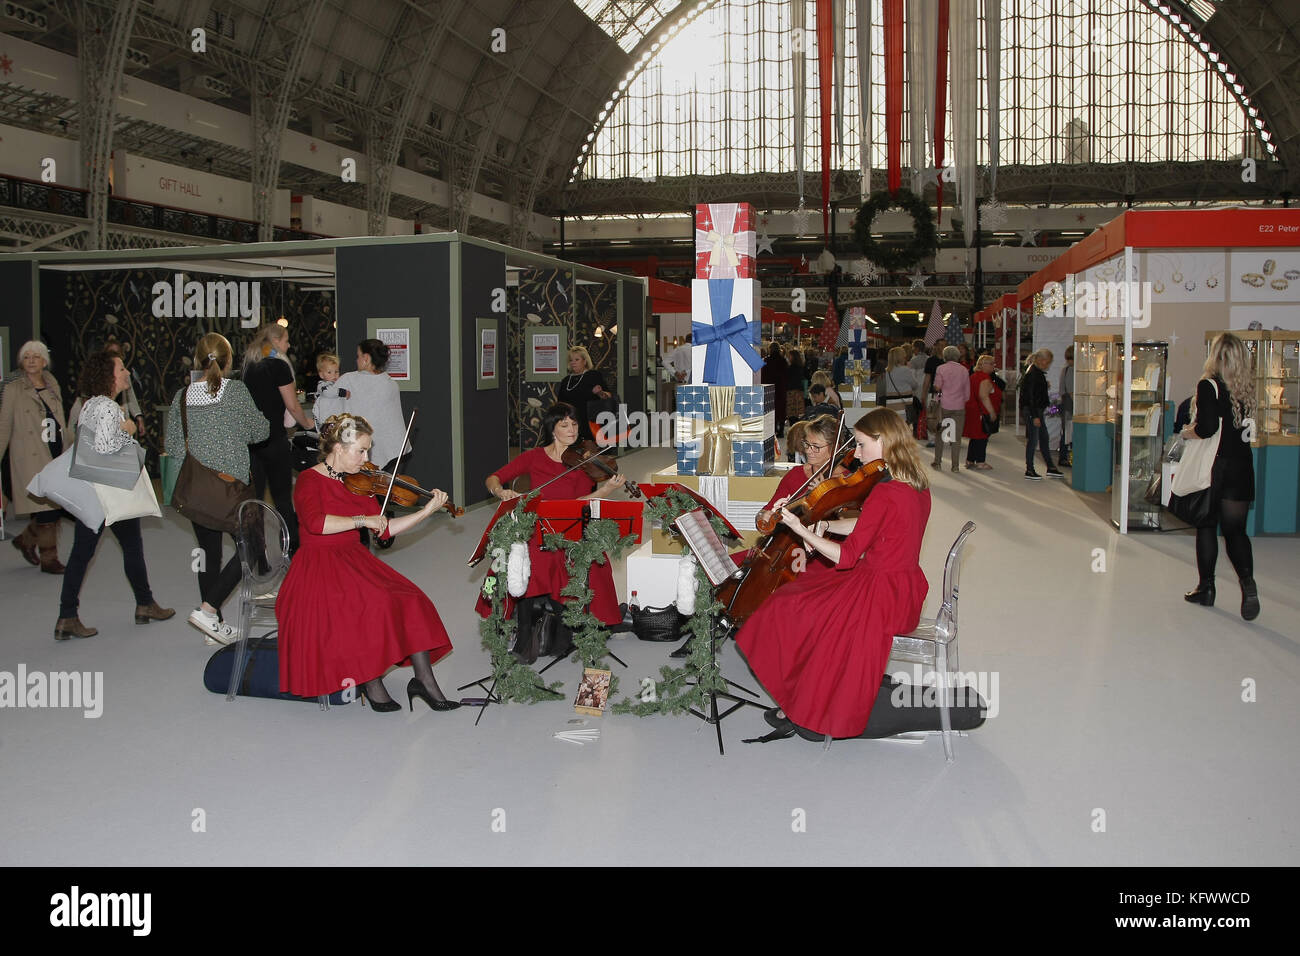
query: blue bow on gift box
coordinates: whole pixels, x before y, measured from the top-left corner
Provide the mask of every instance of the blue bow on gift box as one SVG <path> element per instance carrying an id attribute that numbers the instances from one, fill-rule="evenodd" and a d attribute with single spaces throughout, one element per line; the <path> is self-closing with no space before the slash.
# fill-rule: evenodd
<path id="1" fill-rule="evenodd" d="M 713 325 L 692 322 L 692 341 L 695 346 L 706 345 L 704 383 L 730 386 L 736 384 L 730 359 L 730 349 L 734 348 L 751 369 L 758 370 L 764 365 L 763 360 L 751 344 L 751 327 L 743 314 L 728 317 L 734 281 L 725 279 L 708 281 L 709 302 Z"/>
<path id="2" fill-rule="evenodd" d="M 858 329 L 853 329 L 850 333 L 848 344 L 851 356 L 855 360 L 862 360 L 866 358 L 867 343 L 864 330 Z"/>

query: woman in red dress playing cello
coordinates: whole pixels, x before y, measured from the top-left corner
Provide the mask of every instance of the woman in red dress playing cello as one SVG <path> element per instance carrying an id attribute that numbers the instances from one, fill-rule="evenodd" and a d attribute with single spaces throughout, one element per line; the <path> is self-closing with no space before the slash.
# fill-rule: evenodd
<path id="1" fill-rule="evenodd" d="M 372 445 L 372 428 L 364 418 L 347 414 L 330 416 L 320 428 L 321 463 L 300 473 L 292 498 L 299 521 L 301 543 L 277 596 L 276 607 L 280 640 L 280 690 L 309 697 L 335 692 L 352 680 L 376 712 L 400 710 L 383 685 L 382 676 L 392 666 L 412 665 L 416 676 L 407 683 L 408 708 L 417 696 L 435 710 L 453 710 L 461 705 L 446 699 L 433 674 L 432 665 L 452 650 L 450 639 L 432 602 L 418 587 L 370 553 L 357 532 L 364 527 L 386 540 L 418 525 L 446 504 L 447 494 L 434 489 L 428 503 L 419 512 L 388 520 L 375 497 L 354 494 L 345 488 L 343 477 L 360 471 Z"/>
<path id="2" fill-rule="evenodd" d="M 803 539 L 808 550 L 832 561 L 834 572 L 803 575 L 773 592 L 744 623 L 736 639 L 753 672 L 781 709 L 769 711 L 768 720 L 777 727 L 804 728 L 817 736 L 856 737 L 866 731 L 895 636 L 915 629 L 929 585 L 919 566 L 919 553 L 931 506 L 928 480 L 903 417 L 888 408 L 877 408 L 855 424 L 856 455 L 864 464 L 882 458 L 889 470 L 864 501 L 859 518 L 820 522 L 816 529 L 803 526 L 798 517 L 781 508 L 785 500 L 774 501 L 784 523 Z M 840 543 L 824 535 L 846 535 Z"/>
<path id="3" fill-rule="evenodd" d="M 578 440 L 579 426 L 573 407 L 565 403 L 556 403 L 543 416 L 539 446 L 524 452 L 486 479 L 486 488 L 499 500 L 508 501 L 521 495 L 506 485 L 517 477 L 526 474 L 532 490 L 547 486 L 540 491 L 540 500 L 600 498 L 625 484 L 625 476 L 619 473 L 598 485 L 580 469 L 569 470 L 561 461 L 565 451 Z M 535 540 L 529 543 L 530 575 L 528 588 L 523 597 L 528 598 L 548 595 L 562 601 L 560 592 L 569 580 L 564 551 L 542 551 Z M 588 585 L 593 592 L 589 612 L 606 625 L 619 625 L 622 620 L 610 562 L 607 558 L 604 563 L 594 563 L 590 568 Z M 491 614 L 491 603 L 480 593 L 476 608 L 483 618 Z M 513 601 L 507 599 L 504 613 L 508 616 L 513 613 Z"/>

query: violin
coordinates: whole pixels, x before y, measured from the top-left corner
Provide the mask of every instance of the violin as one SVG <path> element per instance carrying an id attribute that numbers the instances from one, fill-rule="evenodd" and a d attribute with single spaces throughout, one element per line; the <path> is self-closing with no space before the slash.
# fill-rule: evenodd
<path id="1" fill-rule="evenodd" d="M 737 573 L 717 588 L 716 599 L 724 605 L 724 617 L 737 626 L 749 617 L 768 596 L 780 586 L 797 578 L 796 561 L 813 559 L 805 550 L 803 540 L 774 515 L 770 523 L 773 527 L 750 551 Z M 802 524 L 808 526 L 837 517 L 842 510 L 860 506 L 872 489 L 888 472 L 883 460 L 876 459 L 847 475 L 825 479 L 804 495 L 787 503 L 784 508 L 797 514 Z M 853 452 L 848 452 L 841 464 L 851 461 Z"/>
<path id="2" fill-rule="evenodd" d="M 343 482 L 348 491 L 361 496 L 381 497 L 388 494 L 390 502 L 403 507 L 415 507 L 422 498 L 432 498 L 433 492 L 423 489 L 411 476 L 399 474 L 390 480 L 390 476 L 370 462 L 363 462 L 360 472 L 344 475 Z M 449 501 L 442 508 L 455 518 L 465 514 L 465 510 Z"/>
<path id="3" fill-rule="evenodd" d="M 592 439 L 584 439 L 565 449 L 561 459 L 563 465 L 570 469 L 578 468 L 581 464 L 581 470 L 594 481 L 602 482 L 618 474 L 617 460 L 613 456 L 599 454 L 600 449 Z M 641 498 L 645 496 L 634 481 L 626 479 L 624 487 L 632 498 Z M 583 459 L 591 459 L 584 463 Z"/>
<path id="4" fill-rule="evenodd" d="M 784 510 L 794 513 L 801 518 L 803 525 L 814 523 L 803 519 L 808 509 L 819 508 L 825 513 L 835 512 L 837 516 L 840 509 L 850 507 L 861 499 L 856 497 L 855 484 L 848 481 L 855 474 L 847 470 L 854 456 L 852 448 L 835 467 L 844 470 L 846 474 L 828 477 L 802 495 L 791 499 L 783 506 Z M 756 529 L 766 535 L 772 534 L 780 522 L 777 508 L 765 515 L 756 517 Z M 838 504 L 839 499 L 844 499 L 846 504 Z"/>

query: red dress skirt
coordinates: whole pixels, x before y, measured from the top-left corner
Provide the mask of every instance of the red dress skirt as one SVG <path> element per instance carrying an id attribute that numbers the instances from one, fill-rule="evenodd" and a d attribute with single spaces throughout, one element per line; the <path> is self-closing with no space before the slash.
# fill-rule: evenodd
<path id="1" fill-rule="evenodd" d="M 341 482 L 308 468 L 300 474 L 292 496 L 300 527 L 300 548 L 295 554 L 276 601 L 279 636 L 281 690 L 303 696 L 316 696 L 340 690 L 348 678 L 358 685 L 382 675 L 392 664 L 408 665 L 411 654 L 427 650 L 433 663 L 452 651 L 451 641 L 432 602 L 417 586 L 370 553 L 356 530 L 322 535 L 324 516 L 378 515 L 380 504 L 377 498 L 350 494 Z"/>
<path id="2" fill-rule="evenodd" d="M 570 598 L 562 598 L 560 593 L 569 581 L 565 551 L 542 551 L 536 535 L 529 543 L 530 576 L 528 588 L 523 597 L 551 596 L 566 603 Z M 607 555 L 604 563 L 593 562 L 588 573 L 588 585 L 594 594 L 588 610 L 605 625 L 620 625 L 622 618 L 610 561 Z M 529 476 L 530 488 L 535 489 L 563 473 L 567 467 L 551 459 L 543 448 L 535 448 L 521 454 L 495 473 L 505 487 L 522 473 Z M 540 494 L 540 500 L 575 499 L 589 494 L 595 489 L 595 482 L 578 469 L 551 483 Z M 491 614 L 491 603 L 480 591 L 475 610 L 485 619 Z M 507 618 L 513 614 L 514 598 L 503 592 L 505 602 L 503 612 Z"/>
<path id="3" fill-rule="evenodd" d="M 815 732 L 840 737 L 858 737 L 866 727 L 889 656 L 893 637 L 915 629 L 929 585 L 919 566 L 920 547 L 931 506 L 929 491 L 919 492 L 901 481 L 884 481 L 871 490 L 852 533 L 841 543 L 841 559 L 832 573 L 804 575 L 774 592 L 742 626 L 736 642 L 758 680 L 792 721 Z"/>

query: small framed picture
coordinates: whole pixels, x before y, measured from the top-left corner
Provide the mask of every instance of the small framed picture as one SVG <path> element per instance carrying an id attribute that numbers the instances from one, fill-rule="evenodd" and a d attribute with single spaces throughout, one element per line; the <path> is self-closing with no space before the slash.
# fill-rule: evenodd
<path id="1" fill-rule="evenodd" d="M 603 716 L 608 699 L 611 680 L 611 671 L 588 667 L 583 670 L 583 675 L 577 691 L 574 705 L 576 713 L 598 717 Z"/>

